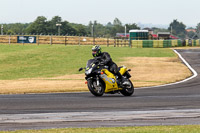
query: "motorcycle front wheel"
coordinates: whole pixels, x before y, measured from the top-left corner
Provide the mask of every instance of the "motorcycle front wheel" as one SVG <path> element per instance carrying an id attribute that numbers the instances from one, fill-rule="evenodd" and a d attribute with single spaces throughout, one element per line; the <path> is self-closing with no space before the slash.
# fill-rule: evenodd
<path id="1" fill-rule="evenodd" d="M 97 86 L 97 81 L 93 79 L 89 79 L 91 80 L 88 80 L 88 85 L 87 83 L 89 91 L 95 96 L 102 96 L 104 94 L 105 88 L 102 82 L 99 82 L 99 86 Z"/>

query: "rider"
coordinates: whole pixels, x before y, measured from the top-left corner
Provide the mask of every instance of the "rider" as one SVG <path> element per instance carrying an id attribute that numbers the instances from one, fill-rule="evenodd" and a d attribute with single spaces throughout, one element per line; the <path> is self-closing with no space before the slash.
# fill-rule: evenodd
<path id="1" fill-rule="evenodd" d="M 118 76 L 120 83 L 121 84 L 123 84 L 125 80 L 124 78 L 119 71 L 118 67 L 112 60 L 109 53 L 105 52 L 103 52 L 101 51 L 101 47 L 97 45 L 96 45 L 92 47 L 92 54 L 95 60 L 99 60 L 101 65 L 105 65 L 108 66 L 108 70 L 114 74 Z"/>

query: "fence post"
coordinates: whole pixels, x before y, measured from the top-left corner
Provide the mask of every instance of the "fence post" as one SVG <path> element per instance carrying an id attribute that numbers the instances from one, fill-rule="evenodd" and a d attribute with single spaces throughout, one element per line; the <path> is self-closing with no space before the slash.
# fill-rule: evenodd
<path id="1" fill-rule="evenodd" d="M 114 47 L 116 47 L 116 38 L 114 36 Z"/>
<path id="2" fill-rule="evenodd" d="M 93 35 L 93 45 L 95 45 L 95 37 Z"/>
<path id="3" fill-rule="evenodd" d="M 67 45 L 66 40 L 67 37 L 65 35 L 65 47 Z"/>
<path id="4" fill-rule="evenodd" d="M 123 45 L 123 39 L 122 37 L 120 41 L 121 43 L 121 48 Z"/>
<path id="5" fill-rule="evenodd" d="M 132 41 L 130 37 L 129 42 L 129 47 L 133 48 L 132 47 Z"/>
<path id="6" fill-rule="evenodd" d="M 8 40 L 9 44 L 10 46 L 11 38 L 11 34 L 9 34 L 9 42 Z"/>
<path id="7" fill-rule="evenodd" d="M 24 45 L 24 39 L 23 41 L 23 47 Z M 24 38 L 24 34 L 22 34 L 23 36 Z"/>
<path id="8" fill-rule="evenodd" d="M 79 36 L 79 47 L 80 45 L 80 34 Z"/>
<path id="9" fill-rule="evenodd" d="M 52 34 L 50 37 L 50 45 L 52 45 Z"/>
<path id="10" fill-rule="evenodd" d="M 107 38 L 107 47 L 109 47 L 109 38 Z"/>
<path id="11" fill-rule="evenodd" d="M 39 35 L 37 35 L 37 43 L 39 46 Z"/>

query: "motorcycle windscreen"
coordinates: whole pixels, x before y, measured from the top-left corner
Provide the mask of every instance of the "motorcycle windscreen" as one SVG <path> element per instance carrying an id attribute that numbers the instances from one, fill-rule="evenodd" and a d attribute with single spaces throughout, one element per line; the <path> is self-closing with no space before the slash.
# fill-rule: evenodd
<path id="1" fill-rule="evenodd" d="M 87 68 L 91 68 L 93 64 L 94 60 L 95 59 L 92 59 L 88 60 L 86 67 Z"/>

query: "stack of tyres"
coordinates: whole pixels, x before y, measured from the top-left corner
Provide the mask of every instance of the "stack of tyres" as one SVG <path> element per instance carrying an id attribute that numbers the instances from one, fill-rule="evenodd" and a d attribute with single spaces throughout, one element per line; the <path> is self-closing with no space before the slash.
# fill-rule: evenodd
<path id="1" fill-rule="evenodd" d="M 196 40 L 192 40 L 192 44 L 194 45 L 191 46 L 196 46 Z"/>
<path id="2" fill-rule="evenodd" d="M 159 41 L 157 40 L 153 40 L 153 47 L 155 48 L 159 48 Z"/>
<path id="3" fill-rule="evenodd" d="M 143 40 L 143 47 L 146 48 L 153 48 L 153 40 Z"/>
<path id="4" fill-rule="evenodd" d="M 178 47 L 182 47 L 182 43 L 181 40 L 178 40 Z"/>
<path id="5" fill-rule="evenodd" d="M 178 46 L 178 41 L 177 40 L 173 40 L 171 41 L 172 47 L 174 47 Z M 186 43 L 187 45 L 187 42 Z"/>
<path id="6" fill-rule="evenodd" d="M 163 43 L 163 47 L 166 48 L 173 46 L 171 45 L 171 41 L 169 40 L 164 40 Z"/>
<path id="7" fill-rule="evenodd" d="M 132 40 L 132 47 L 141 48 L 143 47 L 143 41 L 141 40 Z"/>
<path id="8" fill-rule="evenodd" d="M 196 40 L 196 45 L 199 46 L 200 46 L 200 40 L 198 40 L 200 39 Z"/>
<path id="9" fill-rule="evenodd" d="M 137 40 L 137 46 L 138 48 L 142 48 L 143 46 L 143 40 Z"/>

